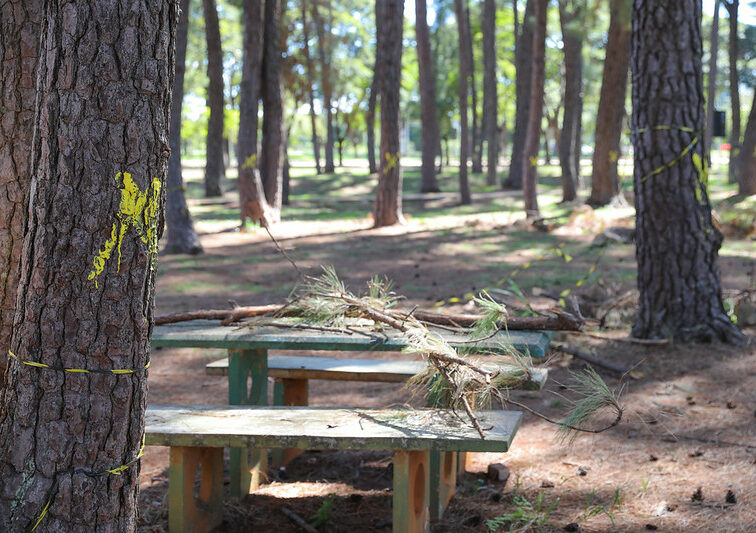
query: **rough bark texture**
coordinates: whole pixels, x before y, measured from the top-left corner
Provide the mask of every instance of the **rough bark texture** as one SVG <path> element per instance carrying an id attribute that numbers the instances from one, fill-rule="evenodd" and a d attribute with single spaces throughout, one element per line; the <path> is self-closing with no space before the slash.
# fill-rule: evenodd
<path id="1" fill-rule="evenodd" d="M 327 39 L 325 29 L 325 24 L 320 14 L 318 6 L 320 0 L 312 0 L 313 17 L 316 27 L 318 42 L 318 52 L 321 71 L 321 80 L 323 103 L 323 109 L 326 113 L 327 127 L 325 149 L 325 173 L 335 173 L 334 155 L 333 109 L 332 111 L 333 88 L 330 71 L 330 56 L 327 52 Z"/>
<path id="2" fill-rule="evenodd" d="M 462 0 L 455 0 L 455 5 L 458 27 L 460 72 L 459 73 L 460 131 L 460 152 L 459 175 L 461 202 L 464 206 L 471 203 L 471 196 L 468 174 L 469 140 L 470 141 L 468 114 L 468 86 L 470 66 L 468 62 L 470 58 L 466 52 L 467 33 L 468 25 L 466 24 L 465 7 Z"/>
<path id="3" fill-rule="evenodd" d="M 6 354 L 10 344 L 12 323 L 20 271 L 20 260 L 31 175 L 31 148 L 36 94 L 35 90 L 40 26 L 42 19 L 42 0 L 0 0 L 0 340 L 0 379 L 7 364 Z"/>
<path id="4" fill-rule="evenodd" d="M 378 84 L 378 78 L 377 76 L 379 65 L 378 55 L 380 49 L 376 48 L 376 58 L 373 72 L 373 78 L 371 84 L 368 105 L 368 110 L 366 114 L 367 146 L 367 150 L 369 169 L 370 174 L 376 173 L 378 169 L 375 156 L 375 115 L 377 102 Z"/>
<path id="5" fill-rule="evenodd" d="M 208 80 L 207 99 L 210 112 L 208 124 L 206 148 L 205 193 L 207 197 L 222 196 L 222 182 L 224 177 L 223 148 L 224 115 L 223 60 L 220 31 L 216 4 L 216 0 L 202 0 L 204 13 L 208 63 Z"/>
<path id="6" fill-rule="evenodd" d="M 320 157 L 320 143 L 317 132 L 317 126 L 316 115 L 314 107 L 314 93 L 313 89 L 314 79 L 314 68 L 310 51 L 309 40 L 309 30 L 307 16 L 307 0 L 301 0 L 301 12 L 303 28 L 304 54 L 305 54 L 309 112 L 312 135 L 312 143 L 316 167 L 316 172 L 319 176 L 322 172 Z"/>
<path id="7" fill-rule="evenodd" d="M 484 0 L 483 15 L 481 22 L 483 37 L 484 86 L 483 91 L 483 123 L 485 139 L 487 143 L 487 173 L 486 181 L 487 185 L 497 185 L 498 139 L 498 105 L 496 71 L 496 4 L 495 0 Z"/>
<path id="8" fill-rule="evenodd" d="M 281 0 L 266 0 L 265 5 L 262 80 L 261 86 L 263 109 L 262 140 L 259 167 L 266 199 L 270 209 L 273 223 L 279 221 L 282 202 L 282 172 L 283 150 L 283 91 L 281 75 L 281 61 L 282 51 L 280 35 L 281 13 Z"/>
<path id="9" fill-rule="evenodd" d="M 436 111 L 436 94 L 435 79 L 431 54 L 430 35 L 427 20 L 426 0 L 415 0 L 416 20 L 415 24 L 417 47 L 421 112 L 422 146 L 421 192 L 440 192 L 435 170 L 435 159 L 440 141 L 439 123 Z"/>
<path id="10" fill-rule="evenodd" d="M 403 18 L 404 0 L 376 0 L 377 45 L 380 50 L 380 62 L 378 72 L 381 109 L 381 128 L 379 174 L 374 209 L 374 221 L 376 227 L 404 223 L 401 195 L 402 187 L 402 175 L 400 161 L 400 92 Z"/>
<path id="11" fill-rule="evenodd" d="M 741 342 L 743 337 L 723 309 L 717 260 L 722 236 L 713 224 L 705 179 L 697 168 L 702 164 L 703 148 L 700 142 L 694 143 L 688 154 L 683 152 L 704 127 L 704 104 L 702 70 L 701 4 L 634 0 L 632 21 L 633 129 L 642 131 L 634 135 L 634 177 L 636 220 L 636 251 L 638 263 L 639 312 L 632 334 L 639 338 L 658 339 L 671 338 L 680 342 L 703 341 Z M 690 132 L 676 128 L 656 129 L 668 125 L 676 125 L 694 130 Z M 653 173 L 660 165 L 664 168 L 658 173 Z"/>
<path id="12" fill-rule="evenodd" d="M 541 124 L 543 116 L 543 108 L 545 73 L 545 42 L 548 0 L 536 0 L 534 17 L 535 21 L 533 29 L 533 47 L 530 92 L 530 112 L 523 160 L 522 183 L 526 217 L 535 217 L 540 214 L 537 199 L 537 162 L 540 143 Z"/>
<path id="13" fill-rule="evenodd" d="M 728 11 L 729 17 L 728 21 L 729 25 L 728 53 L 729 59 L 729 87 L 732 121 L 732 127 L 730 133 L 730 142 L 729 179 L 732 184 L 735 181 L 736 169 L 740 147 L 741 121 L 740 113 L 739 78 L 737 64 L 737 60 L 739 55 L 738 36 L 737 30 L 738 26 L 738 22 L 739 0 L 725 0 L 724 4 Z"/>
<path id="14" fill-rule="evenodd" d="M 580 180 L 581 135 L 582 123 L 583 95 L 583 63 L 582 50 L 583 44 L 585 5 L 578 1 L 568 2 L 564 0 L 560 0 L 559 4 L 560 22 L 562 27 L 565 68 L 564 91 L 564 112 L 561 133 L 559 137 L 559 156 L 562 175 L 561 179 L 563 192 L 563 201 L 572 201 L 576 199 Z M 571 9 L 567 8 L 571 3 Z"/>
<path id="15" fill-rule="evenodd" d="M 592 176 L 591 193 L 587 203 L 596 206 L 606 205 L 619 195 L 620 187 L 617 168 L 624 111 L 631 46 L 631 0 L 611 0 L 610 9 L 610 19 L 599 104 L 596 121 L 595 145 L 592 163 Z"/>
<path id="16" fill-rule="evenodd" d="M 290 189 L 291 185 L 290 166 L 288 151 L 289 137 L 291 128 L 291 124 L 284 130 L 283 149 L 282 178 L 282 205 L 290 205 Z"/>
<path id="17" fill-rule="evenodd" d="M 203 251 L 199 238 L 195 230 L 186 199 L 182 175 L 181 154 L 181 127 L 184 79 L 190 0 L 181 0 L 179 20 L 176 34 L 175 73 L 171 107 L 170 135 L 169 137 L 171 150 L 168 167 L 165 216 L 166 224 L 166 244 L 163 250 L 167 253 L 175 253 L 198 254 Z"/>
<path id="18" fill-rule="evenodd" d="M 54 532 L 137 531 L 138 461 L 114 476 L 104 471 L 134 462 L 142 445 L 154 290 L 155 263 L 169 151 L 168 135 L 178 2 L 149 2 L 142 0 L 119 0 L 110 2 L 47 2 L 40 45 L 46 52 L 39 60 L 38 107 L 35 115 L 30 206 L 21 260 L 21 273 L 11 349 L 17 358 L 11 360 L 0 399 L 0 531 L 20 532 L 32 527 L 48 503 L 49 507 L 37 530 Z M 72 373 L 26 365 L 20 361 L 42 363 L 53 367 L 89 369 L 90 373 Z M 112 374 L 112 369 L 136 369 L 134 374 Z"/>
<path id="19" fill-rule="evenodd" d="M 242 77 L 240 91 L 240 115 L 238 139 L 238 145 L 240 212 L 242 227 L 249 220 L 267 227 L 274 222 L 274 216 L 267 202 L 258 167 L 257 139 L 258 135 L 258 105 L 261 92 L 262 74 L 262 57 L 264 25 L 264 2 L 257 0 L 244 0 L 244 31 L 242 69 Z"/>
<path id="20" fill-rule="evenodd" d="M 746 196 L 756 194 L 756 91 L 754 91 L 754 98 L 746 127 L 738 163 L 736 176 L 739 186 L 739 194 Z"/>
<path id="21" fill-rule="evenodd" d="M 710 34 L 709 61 L 709 67 L 707 77 L 706 119 L 704 139 L 704 148 L 705 158 L 709 164 L 709 168 L 711 163 L 710 154 L 712 146 L 713 129 L 714 105 L 716 95 L 717 63 L 719 36 L 719 14 L 720 0 L 715 0 L 715 4 L 712 25 Z"/>
<path id="22" fill-rule="evenodd" d="M 478 98 L 472 37 L 470 12 L 468 0 L 464 0 L 465 40 L 464 50 L 467 55 L 467 59 L 469 80 L 469 89 L 471 101 L 472 127 L 471 131 L 472 137 L 472 172 L 477 173 L 482 173 L 482 146 L 481 123 L 479 119 Z"/>
<path id="23" fill-rule="evenodd" d="M 502 184 L 503 188 L 518 189 L 522 187 L 522 176 L 525 142 L 530 111 L 533 41 L 534 9 L 535 0 L 527 0 L 524 17 L 520 34 L 516 44 L 516 102 L 515 123 L 512 141 L 512 152 L 508 177 Z"/>

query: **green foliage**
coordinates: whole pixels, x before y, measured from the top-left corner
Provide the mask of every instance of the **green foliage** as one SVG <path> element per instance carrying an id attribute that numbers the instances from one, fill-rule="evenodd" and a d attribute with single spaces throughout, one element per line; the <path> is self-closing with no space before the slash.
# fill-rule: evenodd
<path id="1" fill-rule="evenodd" d="M 508 525 L 510 532 L 519 531 L 528 531 L 539 530 L 545 526 L 551 514 L 558 506 L 559 502 L 559 498 L 547 505 L 543 493 L 539 492 L 533 502 L 523 495 L 515 495 L 513 499 L 513 504 L 514 510 L 510 513 L 496 517 L 487 521 L 488 530 L 492 532 L 496 531 Z"/>
<path id="2" fill-rule="evenodd" d="M 615 513 L 621 511 L 621 497 L 620 488 L 615 489 L 613 500 L 609 503 L 605 504 L 596 501 L 597 497 L 595 491 L 591 492 L 586 499 L 584 512 L 578 518 L 578 522 L 583 522 L 599 515 L 605 515 L 610 521 L 613 530 L 616 530 L 615 521 Z"/>
<path id="3" fill-rule="evenodd" d="M 571 372 L 571 382 L 568 386 L 569 390 L 581 398 L 574 402 L 571 410 L 562 422 L 560 429 L 561 438 L 572 443 L 577 436 L 578 432 L 571 428 L 577 427 L 586 428 L 595 418 L 598 413 L 607 407 L 621 413 L 621 408 L 617 398 L 598 374 L 591 367 L 587 367 L 583 372 Z"/>
<path id="4" fill-rule="evenodd" d="M 335 502 L 335 495 L 329 494 L 314 515 L 310 518 L 310 523 L 313 527 L 318 528 L 332 523 L 332 518 L 333 506 Z"/>

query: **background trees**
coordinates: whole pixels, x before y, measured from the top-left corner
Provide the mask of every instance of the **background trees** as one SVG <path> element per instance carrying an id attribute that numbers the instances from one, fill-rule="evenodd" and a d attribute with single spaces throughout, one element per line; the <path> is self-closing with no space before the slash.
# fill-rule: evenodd
<path id="1" fill-rule="evenodd" d="M 203 0 L 203 10 L 205 21 L 205 30 L 207 49 L 207 69 L 208 81 L 207 98 L 210 115 L 208 123 L 206 150 L 205 183 L 205 196 L 210 197 L 222 195 L 222 181 L 225 175 L 225 170 L 223 158 L 224 114 L 224 107 L 223 56 L 216 0 Z"/>

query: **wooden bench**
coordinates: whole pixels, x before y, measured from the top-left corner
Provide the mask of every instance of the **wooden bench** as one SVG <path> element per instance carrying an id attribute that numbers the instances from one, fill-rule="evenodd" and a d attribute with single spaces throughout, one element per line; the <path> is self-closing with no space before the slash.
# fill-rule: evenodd
<path id="1" fill-rule="evenodd" d="M 506 452 L 521 422 L 521 413 L 508 411 L 486 411 L 478 414 L 482 426 L 491 428 L 483 440 L 469 425 L 448 410 L 380 410 L 341 408 L 282 407 L 150 406 L 146 412 L 145 444 L 170 446 L 169 491 L 169 532 L 174 533 L 204 533 L 221 524 L 223 508 L 223 448 L 273 448 L 383 450 L 393 451 L 393 531 L 399 533 L 429 532 L 431 482 L 430 477 L 430 454 L 433 450 L 442 454 L 442 468 L 439 491 L 447 504 L 456 482 L 455 452 Z M 201 470 L 199 490 L 195 492 L 195 480 Z"/>

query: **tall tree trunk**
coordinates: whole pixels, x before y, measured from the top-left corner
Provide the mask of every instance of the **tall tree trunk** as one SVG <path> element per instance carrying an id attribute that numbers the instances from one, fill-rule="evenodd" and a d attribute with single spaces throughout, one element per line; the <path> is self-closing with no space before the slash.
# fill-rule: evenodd
<path id="1" fill-rule="evenodd" d="M 378 170 L 375 155 L 375 116 L 377 100 L 378 86 L 378 75 L 379 63 L 378 56 L 379 50 L 376 46 L 376 56 L 368 104 L 368 110 L 366 116 L 367 142 L 367 150 L 369 169 L 370 174 L 375 174 Z"/>
<path id="2" fill-rule="evenodd" d="M 472 38 L 470 12 L 468 0 L 465 0 L 465 4 L 466 44 L 465 48 L 468 56 L 468 70 L 470 79 L 469 86 L 471 99 L 472 119 L 472 171 L 475 173 L 482 173 L 482 147 L 481 122 L 479 119 L 479 113 L 477 97 L 477 88 Z"/>
<path id="3" fill-rule="evenodd" d="M 717 71 L 717 63 L 719 36 L 719 14 L 720 0 L 715 0 L 713 19 L 710 35 L 709 62 L 709 67 L 707 79 L 706 120 L 704 142 L 704 154 L 710 168 L 711 162 L 710 154 L 712 146 L 713 130 L 713 123 L 715 106 Z"/>
<path id="4" fill-rule="evenodd" d="M 9 349 L 16 298 L 16 290 L 19 282 L 21 249 L 24 235 L 24 226 L 28 209 L 28 197 L 31 180 L 32 143 L 36 95 L 36 77 L 39 54 L 39 34 L 42 21 L 42 0 L 32 0 L 22 3 L 0 2 L 0 63 L 2 70 L 0 77 L 0 307 L 0 385 L 7 362 L 6 354 Z"/>
<path id="5" fill-rule="evenodd" d="M 485 137 L 487 144 L 487 174 L 486 181 L 487 185 L 492 186 L 497 184 L 498 143 L 498 105 L 496 71 L 496 4 L 495 0 L 485 0 L 482 20 L 484 77 L 483 95 L 484 99 L 483 108 L 483 116 Z"/>
<path id="6" fill-rule="evenodd" d="M 530 113 L 533 44 L 534 4 L 537 0 L 527 0 L 520 35 L 516 43 L 516 102 L 515 123 L 512 141 L 512 152 L 508 177 L 502 184 L 503 188 L 518 189 L 522 188 L 522 177 L 525 143 Z"/>
<path id="7" fill-rule="evenodd" d="M 530 112 L 524 154 L 522 176 L 522 184 L 525 203 L 525 210 L 527 218 L 536 217 L 540 215 L 537 199 L 537 166 L 543 110 L 545 75 L 545 43 L 548 0 L 536 0 L 535 11 L 535 23 L 533 33 L 533 48 L 531 77 Z"/>
<path id="8" fill-rule="evenodd" d="M 270 207 L 273 222 L 279 222 L 282 202 L 282 183 L 283 137 L 283 92 L 281 76 L 281 63 L 282 49 L 280 35 L 282 0 L 266 0 L 265 5 L 262 80 L 262 93 L 263 113 L 262 136 L 260 160 L 260 172 L 266 199 Z"/>
<path id="9" fill-rule="evenodd" d="M 467 35 L 466 34 L 469 27 L 466 23 L 465 7 L 462 0 L 455 0 L 455 5 L 459 39 L 459 60 L 460 64 L 459 81 L 460 129 L 460 152 L 459 175 L 461 202 L 464 206 L 472 202 L 469 184 L 468 171 L 469 144 L 470 138 L 468 127 L 468 86 L 470 66 L 469 61 L 469 56 L 466 52 Z"/>
<path id="10" fill-rule="evenodd" d="M 185 67 L 190 0 L 180 0 L 180 14 L 176 33 L 175 72 L 171 106 L 170 129 L 169 139 L 170 145 L 170 154 L 168 166 L 165 216 L 166 224 L 166 244 L 164 249 L 167 254 L 174 253 L 197 254 L 202 253 L 203 249 L 194 227 L 185 196 L 185 190 L 182 175 L 181 152 L 181 130 Z"/>
<path id="11" fill-rule="evenodd" d="M 242 71 L 242 77 L 240 89 L 240 108 L 238 142 L 238 165 L 241 227 L 244 227 L 248 220 L 267 227 L 274 222 L 275 216 L 267 202 L 259 170 L 257 148 L 258 126 L 258 108 L 261 92 L 264 25 L 264 3 L 258 0 L 244 0 L 243 9 L 244 25 Z"/>
<path id="12" fill-rule="evenodd" d="M 737 173 L 736 178 L 739 185 L 739 194 L 745 196 L 756 194 L 756 91 L 754 91 L 754 100 L 752 104 L 744 135 L 742 146 L 737 167 Z"/>
<path id="13" fill-rule="evenodd" d="M 729 37 L 728 41 L 729 69 L 729 86 L 732 121 L 732 127 L 730 135 L 729 182 L 735 183 L 736 169 L 740 147 L 741 123 L 740 111 L 739 78 L 737 63 L 739 54 L 738 37 L 738 20 L 739 0 L 725 0 L 724 4 L 728 11 L 729 17 Z"/>
<path id="14" fill-rule="evenodd" d="M 0 399 L 0 531 L 17 532 L 33 529 L 39 520 L 39 531 L 137 531 L 139 456 L 143 440 L 158 235 L 162 225 L 162 192 L 168 164 L 168 136 L 178 2 L 144 2 L 133 0 L 115 0 L 109 3 L 46 2 L 40 41 L 39 71 L 32 151 L 32 182 L 21 263 L 21 271 L 11 347 L 12 356 Z M 85 369 L 90 372 L 62 372 L 66 369 Z M 122 369 L 135 370 L 124 374 L 111 372 Z M 107 473 L 120 467 L 118 476 Z"/>
<path id="15" fill-rule="evenodd" d="M 610 18 L 601 90 L 596 122 L 595 146 L 592 161 L 592 176 L 591 193 L 587 203 L 594 206 L 606 205 L 621 193 L 617 168 L 620 149 L 620 142 L 625 105 L 625 100 L 631 45 L 631 0 L 611 0 L 610 9 Z"/>
<path id="16" fill-rule="evenodd" d="M 322 171 L 320 160 L 320 144 L 317 132 L 317 124 L 314 106 L 314 90 L 313 92 L 314 69 L 309 46 L 309 36 L 307 16 L 307 0 L 301 0 L 301 12 L 303 28 L 303 32 L 304 50 L 306 62 L 306 69 L 309 110 L 312 134 L 312 142 L 317 174 L 320 175 Z"/>
<path id="17" fill-rule="evenodd" d="M 334 157 L 333 108 L 332 110 L 333 89 L 330 71 L 330 64 L 331 58 L 327 51 L 327 39 L 325 29 L 325 24 L 320 14 L 318 5 L 320 0 L 313 0 L 312 4 L 313 16 L 316 27 L 318 42 L 319 61 L 321 68 L 321 81 L 323 101 L 323 108 L 326 114 L 327 122 L 327 128 L 325 150 L 325 173 L 335 173 Z"/>
<path id="18" fill-rule="evenodd" d="M 374 208 L 374 226 L 379 227 L 405 223 L 402 211 L 402 175 L 400 161 L 400 94 L 404 0 L 376 0 L 377 44 L 379 51 L 380 62 L 378 70 L 381 111 L 381 129 L 379 175 Z"/>
<path id="19" fill-rule="evenodd" d="M 205 179 L 205 193 L 207 197 L 222 196 L 222 182 L 224 177 L 223 166 L 224 101 L 222 52 L 220 31 L 216 4 L 216 0 L 203 0 L 203 8 L 205 23 L 208 65 L 207 71 L 208 77 L 207 99 L 210 110 L 207 133 Z"/>
<path id="20" fill-rule="evenodd" d="M 582 51 L 583 43 L 584 3 L 573 2 L 573 9 L 568 11 L 566 0 L 560 0 L 559 5 L 560 21 L 562 28 L 565 66 L 564 97 L 564 111 L 559 146 L 559 154 L 563 195 L 562 200 L 566 202 L 577 199 L 577 192 L 580 182 L 581 131 L 582 125 L 583 91 L 583 62 Z"/>
<path id="21" fill-rule="evenodd" d="M 421 185 L 421 192 L 440 192 L 435 169 L 435 158 L 440 140 L 440 133 L 436 107 L 436 97 L 435 78 L 431 56 L 430 35 L 427 20 L 426 0 L 415 0 L 416 18 L 415 24 L 418 60 L 420 96 L 421 104 L 422 154 Z"/>
<path id="22" fill-rule="evenodd" d="M 703 151 L 702 143 L 690 144 L 704 127 L 704 107 L 702 66 L 701 2 L 656 2 L 633 0 L 632 67 L 632 90 L 633 112 L 634 174 L 639 301 L 640 309 L 632 331 L 635 337 L 657 339 L 670 338 L 682 342 L 711 341 L 742 342 L 744 338 L 723 309 L 717 260 L 722 237 L 713 223 L 705 178 L 701 170 Z M 675 163 L 656 170 L 662 164 L 676 160 L 682 154 L 686 154 Z"/>
<path id="23" fill-rule="evenodd" d="M 290 179 L 291 181 L 290 172 L 290 165 L 288 153 L 289 139 L 291 128 L 291 123 L 284 131 L 283 148 L 282 193 L 282 205 L 290 206 Z"/>

